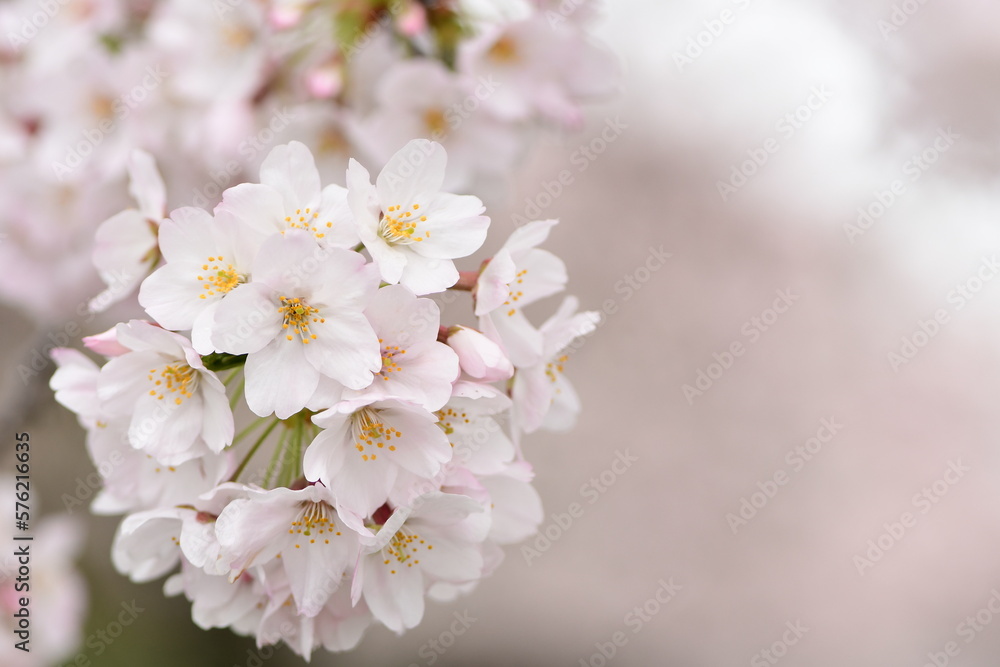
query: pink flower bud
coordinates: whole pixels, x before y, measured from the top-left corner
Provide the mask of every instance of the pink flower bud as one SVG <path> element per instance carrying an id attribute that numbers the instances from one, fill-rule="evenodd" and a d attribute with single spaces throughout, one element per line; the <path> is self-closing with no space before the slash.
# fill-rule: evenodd
<path id="1" fill-rule="evenodd" d="M 427 32 L 427 18 L 425 8 L 420 4 L 416 2 L 411 2 L 406 10 L 398 20 L 397 25 L 400 32 L 406 36 L 413 37 Z"/>
<path id="2" fill-rule="evenodd" d="M 476 330 L 460 326 L 454 326 L 451 330 L 446 343 L 457 353 L 461 369 L 470 376 L 488 382 L 500 381 L 508 379 L 513 376 L 514 369 L 512 364 L 500 346 Z"/>
<path id="3" fill-rule="evenodd" d="M 86 337 L 82 339 L 85 346 L 92 351 L 109 358 L 116 357 L 131 351 L 118 342 L 116 332 L 116 326 L 100 334 Z"/>

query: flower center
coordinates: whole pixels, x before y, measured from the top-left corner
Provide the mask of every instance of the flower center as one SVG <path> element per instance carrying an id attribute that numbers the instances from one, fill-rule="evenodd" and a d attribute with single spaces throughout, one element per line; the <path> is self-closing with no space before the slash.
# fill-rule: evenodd
<path id="1" fill-rule="evenodd" d="M 557 381 L 558 375 L 564 373 L 564 365 L 569 359 L 568 355 L 562 355 L 546 364 L 546 374 L 553 383 Z"/>
<path id="2" fill-rule="evenodd" d="M 244 276 L 238 273 L 231 263 L 224 264 L 224 257 L 220 255 L 216 257 L 212 256 L 207 258 L 207 263 L 202 265 L 203 275 L 198 275 L 197 280 L 201 282 L 205 293 L 198 296 L 203 300 L 210 296 L 224 295 L 247 280 Z"/>
<path id="3" fill-rule="evenodd" d="M 389 543 L 383 549 L 384 565 L 390 565 L 394 559 L 398 565 L 406 564 L 407 568 L 420 563 L 416 556 L 419 549 L 423 546 L 428 550 L 432 549 L 433 545 L 426 544 L 426 540 L 422 539 L 419 535 L 410 531 L 403 526 L 392 538 Z M 391 569 L 390 574 L 396 574 L 396 569 Z"/>
<path id="4" fill-rule="evenodd" d="M 166 394 L 175 394 L 174 399 L 175 404 L 180 405 L 185 398 L 191 398 L 198 385 L 200 377 L 197 371 L 182 361 L 178 361 L 165 366 L 160 369 L 150 369 L 148 379 L 155 386 L 149 391 L 149 395 L 154 396 L 159 400 L 163 400 Z"/>
<path id="5" fill-rule="evenodd" d="M 355 441 L 355 447 L 364 461 L 373 461 L 377 459 L 377 454 L 370 448 L 381 449 L 386 448 L 390 451 L 396 451 L 396 446 L 390 443 L 392 439 L 401 437 L 402 433 L 393 427 L 387 425 L 380 419 L 378 410 L 365 407 L 353 413 L 352 428 Z"/>
<path id="6" fill-rule="evenodd" d="M 497 62 L 510 64 L 516 62 L 520 59 L 515 41 L 507 36 L 503 36 L 488 50 L 488 56 L 493 60 Z"/>
<path id="7" fill-rule="evenodd" d="M 514 280 L 508 284 L 509 295 L 507 300 L 503 304 L 509 306 L 518 301 L 523 297 L 523 291 L 515 290 L 515 287 L 523 282 L 523 277 L 527 274 L 528 270 L 524 269 L 517 273 Z M 516 312 L 516 308 L 512 308 L 507 312 L 508 316 L 513 316 Z"/>
<path id="8" fill-rule="evenodd" d="M 439 418 L 438 424 L 444 431 L 446 435 L 452 435 L 456 430 L 455 425 L 469 424 L 470 420 L 467 413 L 463 411 L 459 412 L 450 407 L 446 407 L 433 413 Z"/>
<path id="9" fill-rule="evenodd" d="M 303 503 L 303 508 L 291 524 L 288 533 L 295 536 L 295 548 L 301 548 L 301 544 L 307 539 L 309 544 L 315 544 L 317 539 L 322 539 L 324 544 L 330 544 L 329 536 L 340 536 L 341 532 L 336 530 L 336 525 L 331 519 L 332 509 L 327 503 L 308 501 Z"/>
<path id="10" fill-rule="evenodd" d="M 289 330 L 294 333 L 286 333 L 286 340 L 292 341 L 297 334 L 303 344 L 307 344 L 318 337 L 310 332 L 310 323 L 325 323 L 325 318 L 319 317 L 317 308 L 310 306 L 297 297 L 292 298 L 281 296 L 279 298 L 282 304 L 277 311 L 283 315 L 283 330 Z"/>
<path id="11" fill-rule="evenodd" d="M 417 227 L 418 222 L 425 222 L 428 217 L 416 214 L 420 207 L 420 204 L 413 204 L 410 210 L 400 213 L 402 207 L 398 205 L 388 207 L 379 224 L 378 233 L 385 241 L 391 245 L 399 244 L 404 245 L 422 241 L 431 234 L 428 230 L 421 237 Z"/>
<path id="12" fill-rule="evenodd" d="M 284 220 L 288 225 L 288 229 L 299 229 L 307 231 L 313 234 L 317 240 L 325 238 L 327 231 L 332 228 L 334 223 L 330 221 L 323 222 L 319 221 L 319 213 L 311 211 L 311 208 L 297 209 L 293 215 L 286 216 Z"/>
<path id="13" fill-rule="evenodd" d="M 442 136 L 447 133 L 449 126 L 445 113 L 441 109 L 435 108 L 426 110 L 423 116 L 425 126 L 429 130 L 430 136 Z"/>
<path id="14" fill-rule="evenodd" d="M 393 359 L 398 355 L 402 355 L 406 354 L 406 349 L 391 345 L 389 346 L 383 346 L 381 354 L 382 358 L 382 367 L 378 374 L 387 382 L 390 378 L 391 373 L 401 371 L 402 367 Z M 380 344 L 383 343 L 383 339 L 379 339 Z"/>

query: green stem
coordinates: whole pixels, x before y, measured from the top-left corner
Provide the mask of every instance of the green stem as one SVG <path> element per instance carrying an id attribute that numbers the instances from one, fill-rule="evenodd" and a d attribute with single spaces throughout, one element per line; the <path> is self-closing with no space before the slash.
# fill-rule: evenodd
<path id="1" fill-rule="evenodd" d="M 272 488 L 272 480 L 275 475 L 276 469 L 287 441 L 289 430 L 286 426 L 283 430 L 280 436 L 276 447 L 267 468 L 264 479 L 264 484 L 265 488 Z"/>
<path id="2" fill-rule="evenodd" d="M 273 430 L 280 422 L 279 420 L 274 420 L 270 426 L 261 434 L 242 461 L 234 473 L 229 481 L 234 482 L 238 479 L 239 475 L 242 473 L 253 456 Z"/>
<path id="3" fill-rule="evenodd" d="M 237 368 L 223 381 L 224 386 L 228 387 L 231 382 L 236 376 L 241 369 Z"/>
<path id="4" fill-rule="evenodd" d="M 237 403 L 243 395 L 244 390 L 247 378 L 243 377 L 240 382 L 233 394 L 230 398 L 229 402 L 231 411 L 235 409 Z M 238 370 L 235 372 L 239 372 L 239 368 Z"/>
<path id="5" fill-rule="evenodd" d="M 247 426 L 233 438 L 232 446 L 234 446 L 240 442 L 245 437 L 254 430 L 261 424 L 267 421 L 267 417 L 262 417 L 256 419 Z"/>
<path id="6" fill-rule="evenodd" d="M 364 248 L 365 247 L 363 243 L 360 243 L 352 249 L 356 252 L 361 252 Z"/>

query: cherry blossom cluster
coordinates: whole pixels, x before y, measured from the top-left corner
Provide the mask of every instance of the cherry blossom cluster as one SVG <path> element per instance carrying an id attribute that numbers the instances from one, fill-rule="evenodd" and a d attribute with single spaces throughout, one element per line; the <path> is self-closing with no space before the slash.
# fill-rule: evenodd
<path id="1" fill-rule="evenodd" d="M 9 270 L 0 275 L 0 296 L 44 322 L 86 315 L 88 307 L 76 308 L 98 285 L 89 259 L 96 225 L 126 205 L 126 173 L 133 148 L 155 154 L 176 201 L 211 209 L 225 188 L 248 179 L 272 146 L 298 139 L 313 148 L 322 177 L 337 181 L 353 155 L 378 168 L 407 140 L 426 136 L 445 145 L 451 158 L 447 187 L 460 188 L 502 177 L 526 150 L 533 132 L 540 127 L 577 127 L 582 121 L 581 104 L 614 89 L 617 62 L 589 37 L 594 0 L 128 0 L 10 0 L 0 4 L 0 234 L 0 260 Z M 110 293 L 93 307 L 104 309 L 130 292 L 137 275 L 104 273 Z M 29 294 L 21 288 L 26 278 L 35 286 Z"/>
<path id="2" fill-rule="evenodd" d="M 454 262 L 481 249 L 490 223 L 479 198 L 445 191 L 446 151 L 439 143 L 415 139 L 393 154 L 375 179 L 354 159 L 346 169 L 346 186 L 323 184 L 312 153 L 300 142 L 275 147 L 261 164 L 259 181 L 228 188 L 214 210 L 180 207 L 152 226 L 138 211 L 125 211 L 114 222 L 121 230 L 100 240 L 108 262 L 151 264 L 137 294 L 146 315 L 84 340 L 89 350 L 105 359 L 100 366 L 82 352 L 62 347 L 52 354 L 59 367 L 50 382 L 58 401 L 76 413 L 87 432 L 87 449 L 105 482 L 91 509 L 98 514 L 124 514 L 112 551 L 114 566 L 138 583 L 169 575 L 164 591 L 188 597 L 196 625 L 254 635 L 261 646 L 283 641 L 305 657 L 320 645 L 333 652 L 353 648 L 373 621 L 399 633 L 421 622 L 426 596 L 445 601 L 469 590 L 501 562 L 503 546 L 532 536 L 542 519 L 541 501 L 531 485 L 533 471 L 520 452 L 523 435 L 542 429 L 569 429 L 581 406 L 563 371 L 575 340 L 596 328 L 597 314 L 577 311 L 577 299 L 568 296 L 543 325 L 535 327 L 523 308 L 565 290 L 566 265 L 542 247 L 556 220 L 535 221 L 518 228 L 479 270 L 459 272 Z M 164 187 L 149 156 L 137 152 L 132 159 L 132 190 L 144 210 L 163 209 Z M 439 301 L 450 305 L 458 297 L 471 301 L 473 326 L 442 326 Z"/>

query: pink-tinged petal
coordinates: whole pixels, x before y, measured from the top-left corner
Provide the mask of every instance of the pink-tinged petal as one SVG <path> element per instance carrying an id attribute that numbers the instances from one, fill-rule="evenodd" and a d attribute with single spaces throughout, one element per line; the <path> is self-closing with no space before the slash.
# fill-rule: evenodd
<path id="1" fill-rule="evenodd" d="M 319 266 L 308 276 L 312 284 L 310 305 L 323 309 L 329 308 L 362 310 L 366 308 L 378 289 L 379 279 L 377 268 L 367 263 L 361 254 L 338 248 L 328 248 L 323 252 Z"/>
<path id="2" fill-rule="evenodd" d="M 577 297 L 567 296 L 561 304 L 557 311 L 544 323 L 540 329 L 545 339 L 544 348 L 544 356 L 553 357 L 565 348 L 576 338 L 593 333 L 600 321 L 600 315 L 594 311 L 575 313 L 579 305 Z"/>
<path id="3" fill-rule="evenodd" d="M 503 249 L 511 253 L 514 257 L 518 257 L 523 253 L 537 246 L 546 241 L 552 228 L 560 222 L 556 219 L 530 221 L 515 230 L 504 244 Z"/>
<path id="4" fill-rule="evenodd" d="M 552 403 L 553 384 L 545 371 L 544 364 L 528 368 L 519 368 L 515 375 L 512 390 L 512 398 L 514 403 L 513 414 L 515 425 L 527 433 L 534 432 L 540 427 Z"/>
<path id="5" fill-rule="evenodd" d="M 224 192 L 222 201 L 214 211 L 217 220 L 253 231 L 259 243 L 265 237 L 287 228 L 284 218 L 291 212 L 286 210 L 281 194 L 273 188 L 259 184 L 243 183 L 228 189 Z"/>
<path id="6" fill-rule="evenodd" d="M 534 302 L 557 293 L 563 290 L 568 280 L 568 276 L 564 261 L 548 251 L 533 248 L 523 255 L 517 264 L 518 275 L 509 287 L 511 293 L 516 294 L 519 298 L 515 305 L 523 306 Z"/>
<path id="7" fill-rule="evenodd" d="M 295 337 L 289 344 L 301 346 L 306 360 L 321 373 L 336 380 L 348 388 L 361 389 L 371 384 L 373 375 L 382 367 L 378 339 L 364 315 L 359 312 L 342 311 L 329 314 L 324 321 L 310 323 L 310 330 L 316 337 L 307 344 Z"/>
<path id="8" fill-rule="evenodd" d="M 502 250 L 493 257 L 482 271 L 477 281 L 475 294 L 476 300 L 475 314 L 481 317 L 501 307 L 510 297 L 509 283 L 516 279 L 517 268 L 509 252 Z"/>
<path id="9" fill-rule="evenodd" d="M 393 462 L 401 466 L 415 475 L 427 479 L 431 478 L 439 473 L 443 464 L 452 458 L 452 448 L 445 433 L 437 424 L 437 418 L 425 410 L 400 404 L 399 407 L 390 407 L 380 408 L 379 415 L 386 425 L 394 428 L 402 434 L 392 440 L 396 451 L 386 452 Z"/>
<path id="10" fill-rule="evenodd" d="M 432 299 L 418 299 L 408 288 L 398 285 L 390 285 L 379 289 L 367 305 L 365 315 L 378 335 L 386 345 L 398 345 L 408 350 L 424 347 L 437 339 L 440 321 L 440 309 Z"/>
<path id="11" fill-rule="evenodd" d="M 216 348 L 231 354 L 251 354 L 261 350 L 281 333 L 283 318 L 279 310 L 280 304 L 272 289 L 262 283 L 251 282 L 240 286 L 229 293 L 217 306 L 211 339 Z"/>
<path id="12" fill-rule="evenodd" d="M 172 358 L 184 359 L 188 341 L 184 336 L 164 329 L 151 323 L 141 320 L 132 320 L 127 323 L 120 323 L 116 328 L 116 337 L 121 344 L 134 351 L 154 351 Z"/>
<path id="13" fill-rule="evenodd" d="M 349 252 L 338 249 L 324 249 L 316 244 L 309 233 L 299 230 L 291 230 L 283 234 L 271 236 L 263 242 L 252 268 L 253 282 L 265 283 L 284 297 L 299 296 L 308 299 L 314 285 L 320 284 L 319 278 L 323 265 L 329 261 L 331 256 L 338 257 L 336 253 Z M 347 253 L 359 258 L 358 253 Z"/>
<path id="14" fill-rule="evenodd" d="M 342 589 L 338 590 L 333 596 L 322 614 L 316 618 L 316 634 L 322 644 L 327 650 L 340 652 L 350 650 L 356 647 L 360 641 L 366 629 L 370 626 L 373 619 L 365 604 L 358 609 L 352 609 L 349 592 L 345 584 Z"/>
<path id="15" fill-rule="evenodd" d="M 324 421 L 324 428 L 306 448 L 303 459 L 303 473 L 307 480 L 314 482 L 321 481 L 324 485 L 331 486 L 335 474 L 342 469 L 352 443 L 351 425 L 349 417 L 344 415 L 337 415 L 335 421 Z"/>
<path id="16" fill-rule="evenodd" d="M 215 523 L 215 532 L 222 549 L 223 558 L 231 564 L 230 580 L 234 581 L 250 565 L 267 563 L 281 551 L 282 543 L 276 536 L 286 534 L 296 513 L 294 505 L 290 505 L 285 493 L 265 498 L 239 499 L 233 501 L 222 511 Z"/>
<path id="17" fill-rule="evenodd" d="M 405 269 L 408 258 L 414 256 L 402 248 L 391 246 L 372 230 L 366 227 L 359 227 L 359 234 L 362 242 L 371 255 L 373 261 L 378 268 L 382 280 L 389 284 L 398 284 Z"/>
<path id="18" fill-rule="evenodd" d="M 316 390 L 319 380 L 319 372 L 306 362 L 302 343 L 298 340 L 288 341 L 280 335 L 263 349 L 248 356 L 245 367 L 247 405 L 257 416 L 266 416 L 273 413 L 280 419 L 285 419 L 301 410 Z"/>
<path id="19" fill-rule="evenodd" d="M 207 295 L 202 282 L 196 279 L 200 274 L 200 267 L 187 262 L 174 262 L 162 266 L 145 279 L 140 287 L 138 299 L 140 304 L 152 318 L 165 328 L 175 330 L 186 330 L 192 328 L 194 322 L 208 304 L 210 298 L 213 302 L 222 298 L 224 294 Z"/>
<path id="20" fill-rule="evenodd" d="M 452 384 L 459 376 L 458 356 L 448 346 L 435 342 L 427 348 L 414 354 L 408 354 L 399 359 L 398 370 L 377 377 L 370 388 L 383 397 L 389 397 L 409 401 L 420 405 L 430 411 L 438 410 L 446 404 L 451 396 Z"/>
<path id="21" fill-rule="evenodd" d="M 110 358 L 122 355 L 130 351 L 129 349 L 119 343 L 117 338 L 116 327 L 112 327 L 106 331 L 95 335 L 84 337 L 82 340 L 85 347 L 90 350 L 105 357 Z"/>
<path id="22" fill-rule="evenodd" d="M 49 354 L 58 366 L 49 383 L 50 388 L 54 391 L 57 402 L 85 419 L 97 419 L 100 414 L 100 404 L 97 391 L 100 369 L 92 360 L 79 351 L 71 348 L 55 348 Z"/>
<path id="23" fill-rule="evenodd" d="M 447 160 L 446 150 L 439 144 L 425 139 L 416 139 L 411 141 L 391 157 L 377 178 L 376 187 L 379 202 L 385 207 L 396 205 L 407 207 L 414 203 L 426 203 L 439 192 L 444 179 Z"/>
<path id="24" fill-rule="evenodd" d="M 331 482 L 336 491 L 337 503 L 348 511 L 367 517 L 384 504 L 396 479 L 398 468 L 383 455 L 374 460 L 363 460 L 360 453 L 351 450 L 352 444 L 347 446 L 347 450 L 344 455 L 344 464 L 342 468 L 334 472 Z"/>
<path id="25" fill-rule="evenodd" d="M 163 509 L 133 514 L 125 518 L 119 526 L 116 534 L 112 551 L 112 561 L 118 571 L 129 576 L 132 581 L 137 582 L 151 581 L 164 575 L 176 566 L 180 557 L 180 550 L 178 544 L 181 528 L 181 517 L 193 510 Z"/>
<path id="26" fill-rule="evenodd" d="M 205 387 L 201 393 L 204 402 L 203 406 L 204 410 L 202 432 L 202 437 L 208 447 L 214 452 L 218 453 L 232 442 L 234 435 L 234 423 L 233 414 L 224 390 L 220 391 Z"/>
<path id="27" fill-rule="evenodd" d="M 133 416 L 129 428 L 129 440 L 134 447 L 147 453 L 164 466 L 177 466 L 208 452 L 203 443 L 199 440 L 203 424 L 203 408 L 201 399 L 197 396 L 183 400 L 181 404 L 176 403 L 172 395 L 166 394 L 163 399 L 145 393 L 136 400 Z"/>
<path id="28" fill-rule="evenodd" d="M 420 566 L 425 573 L 436 579 L 451 582 L 464 582 L 478 579 L 482 575 L 483 565 L 483 557 L 477 544 L 465 544 L 437 537 L 428 536 L 424 538 L 435 548 L 420 553 Z"/>
<path id="29" fill-rule="evenodd" d="M 457 527 L 470 516 L 484 513 L 482 505 L 471 498 L 460 495 L 438 492 L 433 492 L 423 495 L 414 506 L 409 518 L 413 521 L 435 526 L 435 532 Z M 482 540 L 485 534 L 469 534 L 470 541 Z"/>
<path id="30" fill-rule="evenodd" d="M 399 281 L 403 285 L 419 295 L 442 292 L 454 285 L 459 280 L 459 274 L 453 262 L 449 259 L 436 259 L 424 257 L 413 253 L 408 253 L 407 262 Z"/>
<path id="31" fill-rule="evenodd" d="M 297 141 L 293 141 L 287 144 L 276 146 L 270 152 L 261 165 L 260 172 L 260 180 L 262 184 L 272 187 L 280 193 L 284 200 L 286 207 L 299 208 L 311 207 L 316 208 L 319 202 L 321 186 L 320 179 L 312 154 L 305 145 Z"/>
<path id="32" fill-rule="evenodd" d="M 148 153 L 139 149 L 134 149 L 129 157 L 128 168 L 130 179 L 129 192 L 139 205 L 140 209 L 144 216 L 152 220 L 158 220 L 164 216 L 166 202 L 166 193 L 164 184 L 153 157 Z"/>
<path id="33" fill-rule="evenodd" d="M 418 228 L 424 240 L 410 245 L 413 251 L 423 256 L 448 259 L 465 257 L 477 251 L 485 241 L 490 223 L 490 218 L 481 214 L 484 210 L 482 203 L 477 197 L 441 194 L 429 205 L 424 213 L 427 220 L 419 224 Z"/>
<path id="34" fill-rule="evenodd" d="M 514 369 L 513 364 L 499 345 L 478 331 L 465 327 L 458 326 L 452 328 L 447 339 L 447 344 L 457 353 L 462 371 L 472 377 L 488 382 L 493 382 L 507 380 L 513 375 Z"/>
<path id="35" fill-rule="evenodd" d="M 371 184 L 369 172 L 359 163 L 351 157 L 346 174 L 347 193 L 347 203 L 359 228 L 367 228 L 373 231 L 378 226 L 380 210 L 375 186 Z"/>
<path id="36" fill-rule="evenodd" d="M 321 374 L 318 387 L 313 395 L 307 403 L 306 407 L 311 410 L 316 411 L 326 410 L 338 402 L 342 400 L 345 389 L 343 385 L 335 380 Z"/>
<path id="37" fill-rule="evenodd" d="M 481 326 L 487 335 L 495 334 L 499 336 L 499 340 L 512 363 L 518 368 L 535 365 L 541 361 L 544 347 L 544 338 L 541 332 L 533 327 L 521 310 L 504 306 L 480 320 Z"/>
<path id="38" fill-rule="evenodd" d="M 158 241 L 161 253 L 167 262 L 204 262 L 208 257 L 216 254 L 216 246 L 213 233 L 215 222 L 211 214 L 198 207 L 186 207 L 174 210 L 170 218 L 159 224 Z"/>
<path id="39" fill-rule="evenodd" d="M 582 407 L 581 401 L 572 385 L 565 376 L 559 375 L 553 387 L 553 400 L 541 426 L 547 430 L 554 431 L 568 431 L 574 427 Z"/>
<path id="40" fill-rule="evenodd" d="M 323 235 L 322 242 L 327 245 L 344 248 L 352 248 L 359 243 L 359 238 L 356 223 L 348 201 L 348 189 L 332 184 L 325 187 L 322 191 L 319 213 L 316 224 L 319 230 Z"/>
<path id="41" fill-rule="evenodd" d="M 191 326 L 191 344 L 195 351 L 202 355 L 207 355 L 217 351 L 216 347 L 212 341 L 212 333 L 214 329 L 215 319 L 215 315 L 220 301 L 213 301 L 205 306 L 198 314 L 195 318 Z"/>
<path id="42" fill-rule="evenodd" d="M 163 365 L 163 358 L 156 352 L 149 349 L 138 352 L 133 352 L 110 360 L 102 369 L 97 384 L 97 390 L 102 410 L 110 416 L 129 417 L 132 413 L 137 397 L 146 391 L 148 371 Z"/>
<path id="43" fill-rule="evenodd" d="M 128 295 L 148 273 L 152 267 L 157 245 L 155 233 L 146 219 L 137 211 L 129 209 L 106 220 L 97 230 L 92 258 L 101 278 L 108 288 L 90 302 L 89 307 L 94 312 L 101 312 Z"/>
<path id="44" fill-rule="evenodd" d="M 354 564 L 357 553 L 357 543 L 349 534 L 344 534 L 345 526 L 335 525 L 322 535 L 317 531 L 309 538 L 300 537 L 291 548 L 283 550 L 282 557 L 292 593 L 301 614 L 312 617 L 320 613 L 329 598 L 340 586 L 348 567 Z"/>
<path id="45" fill-rule="evenodd" d="M 363 585 L 364 599 L 375 618 L 391 630 L 399 634 L 419 624 L 424 612 L 424 593 L 423 578 L 419 567 L 408 568 L 392 559 L 389 565 L 384 565 L 381 554 L 375 554 L 364 558 Z"/>
<path id="46" fill-rule="evenodd" d="M 482 482 L 489 491 L 493 507 L 491 528 L 489 538 L 500 544 L 513 544 L 528 538 L 536 533 L 544 518 L 542 502 L 538 493 L 531 484 L 506 475 L 495 475 L 483 478 Z"/>

